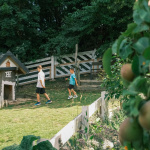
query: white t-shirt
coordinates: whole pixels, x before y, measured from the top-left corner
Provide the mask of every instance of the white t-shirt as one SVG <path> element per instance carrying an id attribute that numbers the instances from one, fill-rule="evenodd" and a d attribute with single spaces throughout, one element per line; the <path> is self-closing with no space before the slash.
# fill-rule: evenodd
<path id="1" fill-rule="evenodd" d="M 40 81 L 41 80 L 44 87 L 45 87 L 45 80 L 44 82 L 45 78 L 45 75 L 43 71 L 41 70 L 38 74 L 38 76 L 37 87 L 42 88 L 43 88 Z"/>

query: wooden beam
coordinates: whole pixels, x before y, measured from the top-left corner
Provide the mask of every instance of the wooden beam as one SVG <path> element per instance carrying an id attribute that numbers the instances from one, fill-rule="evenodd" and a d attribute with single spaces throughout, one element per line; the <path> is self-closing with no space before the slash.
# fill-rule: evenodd
<path id="1" fill-rule="evenodd" d="M 77 75 L 77 62 L 78 50 L 78 44 L 76 44 L 75 49 L 75 72 L 77 80 L 78 80 Z"/>
<path id="2" fill-rule="evenodd" d="M 78 52 L 78 44 L 76 44 L 75 48 L 76 46 L 75 51 L 75 64 L 77 64 L 77 60 Z"/>

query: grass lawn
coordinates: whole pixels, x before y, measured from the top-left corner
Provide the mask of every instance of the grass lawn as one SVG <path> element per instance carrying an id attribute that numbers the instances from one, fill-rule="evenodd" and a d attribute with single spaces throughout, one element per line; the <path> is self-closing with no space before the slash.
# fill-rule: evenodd
<path id="1" fill-rule="evenodd" d="M 68 82 L 66 82 L 60 79 L 56 80 L 58 81 L 46 81 L 46 90 L 53 102 L 52 104 L 48 104 L 48 105 L 45 104 L 46 100 L 45 97 L 41 96 L 41 101 L 42 105 L 38 106 L 33 106 L 36 102 L 36 98 L 32 98 L 29 96 L 25 98 L 24 97 L 25 94 L 31 95 L 35 95 L 35 84 L 23 86 L 18 89 L 17 94 L 17 100 L 23 102 L 19 103 L 17 102 L 16 104 L 10 105 L 6 108 L 0 109 L 0 149 L 13 144 L 19 144 L 22 139 L 23 135 L 32 135 L 41 136 L 42 138 L 46 138 L 50 139 L 51 138 L 81 112 L 81 106 L 84 105 L 88 105 L 95 101 L 96 99 L 100 97 L 100 92 L 78 92 L 78 98 L 73 100 L 67 100 L 68 96 L 67 85 L 68 87 Z"/>

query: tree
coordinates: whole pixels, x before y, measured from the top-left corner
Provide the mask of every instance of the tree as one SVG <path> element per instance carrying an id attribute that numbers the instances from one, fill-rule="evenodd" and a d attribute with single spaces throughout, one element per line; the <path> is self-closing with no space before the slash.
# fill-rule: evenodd
<path id="1" fill-rule="evenodd" d="M 38 5 L 35 5 L 34 0 L 26 0 L 22 1 L 18 0 L 1 0 L 0 3 L 0 30 L 0 42 L 1 50 L 2 52 L 6 52 L 7 50 L 11 50 L 14 54 L 18 54 L 20 58 L 23 61 L 25 61 L 32 58 L 36 58 L 38 54 L 39 53 L 35 50 L 38 46 L 37 42 L 39 35 L 39 30 L 38 32 L 39 26 L 39 15 L 40 9 Z"/>
<path id="2" fill-rule="evenodd" d="M 85 6 L 85 5 L 80 9 L 76 9 L 76 11 L 72 13 L 68 14 L 69 15 L 65 17 L 63 26 L 60 28 L 62 28 L 60 33 L 54 38 L 50 39 L 48 44 L 46 45 L 50 48 L 55 49 L 60 53 L 69 53 L 74 50 L 74 46 L 77 42 L 78 43 L 81 51 L 90 50 L 96 48 L 100 48 L 98 52 L 99 56 L 100 55 L 104 52 L 104 50 L 103 46 L 108 46 L 113 40 L 117 38 L 121 31 L 124 31 L 128 23 L 132 21 L 132 15 L 131 15 L 133 3 L 135 1 L 127 0 L 128 1 L 113 0 L 113 2 L 108 0 L 107 1 L 95 0 L 97 1 L 92 1 L 91 4 Z"/>
<path id="3" fill-rule="evenodd" d="M 11 50 L 14 54 L 18 54 L 19 57 L 23 62 L 45 57 L 47 56 L 65 54 L 74 52 L 74 47 L 76 43 L 79 43 L 80 51 L 84 51 L 91 50 L 97 47 L 98 51 L 97 55 L 101 55 L 104 51 L 106 47 L 111 44 L 114 39 L 118 37 L 119 33 L 125 30 L 127 24 L 132 21 L 132 16 L 131 14 L 132 10 L 133 0 L 112 0 L 114 1 L 106 0 L 84 0 L 86 1 L 79 0 L 73 1 L 75 0 L 66 1 L 68 0 L 54 0 L 56 1 L 48 0 L 43 1 L 39 0 L 0 0 L 0 14 L 1 12 L 0 21 L 0 47 L 2 52 L 6 52 L 7 50 Z"/>
<path id="4" fill-rule="evenodd" d="M 123 95 L 125 98 L 123 102 L 123 108 L 126 112 L 126 113 L 129 118 L 127 119 L 121 124 L 119 133 L 120 139 L 121 144 L 128 147 L 128 149 L 144 150 L 150 148 L 150 136 L 149 132 L 150 128 L 150 124 L 149 120 L 150 116 L 150 79 L 148 76 L 150 72 L 150 14 L 150 6 L 148 6 L 148 0 L 138 0 L 138 2 L 135 2 L 133 14 L 133 18 L 134 22 L 128 25 L 127 30 L 120 35 L 111 48 L 106 51 L 103 58 L 103 62 L 105 70 L 110 77 L 113 75 L 110 69 L 110 61 L 112 53 L 116 54 L 126 62 L 121 69 L 121 76 L 127 84 L 127 88 L 123 90 Z"/>

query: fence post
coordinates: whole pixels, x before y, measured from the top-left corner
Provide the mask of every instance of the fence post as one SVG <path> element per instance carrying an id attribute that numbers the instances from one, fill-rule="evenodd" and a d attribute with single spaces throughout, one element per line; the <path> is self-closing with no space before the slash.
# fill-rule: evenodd
<path id="1" fill-rule="evenodd" d="M 108 115 L 108 109 L 107 100 L 105 100 L 105 97 L 106 91 L 102 91 L 104 92 L 101 92 L 101 99 L 102 97 L 101 102 L 101 114 L 102 120 L 105 120 L 106 115 Z"/>
<path id="2" fill-rule="evenodd" d="M 18 70 L 18 66 L 17 68 L 17 72 L 16 75 L 17 77 L 16 88 L 18 92 L 19 83 L 19 79 Z M 18 53 L 16 56 L 17 60 L 18 58 Z"/>
<path id="3" fill-rule="evenodd" d="M 75 72 L 77 78 L 77 63 L 78 50 L 78 44 L 76 44 L 75 47 Z M 79 79 L 77 79 L 77 80 L 78 80 Z"/>
<path id="4" fill-rule="evenodd" d="M 55 63 L 54 56 L 51 56 L 51 79 L 54 80 L 54 76 L 55 72 L 54 73 L 55 68 L 54 70 Z"/>
<path id="5" fill-rule="evenodd" d="M 77 80 L 79 86 L 80 84 L 80 61 L 78 61 L 77 64 Z"/>
<path id="6" fill-rule="evenodd" d="M 96 56 L 95 55 L 96 49 L 94 49 L 92 55 L 93 62 L 97 62 Z M 97 66 L 94 65 L 92 69 L 98 69 Z M 96 70 L 93 71 L 96 72 Z"/>
<path id="7" fill-rule="evenodd" d="M 92 55 L 93 60 L 95 61 L 96 60 L 96 56 L 95 55 L 96 49 L 94 49 Z"/>
<path id="8" fill-rule="evenodd" d="M 82 106 L 82 129 L 86 135 L 87 133 L 88 135 L 89 129 L 89 106 Z"/>

